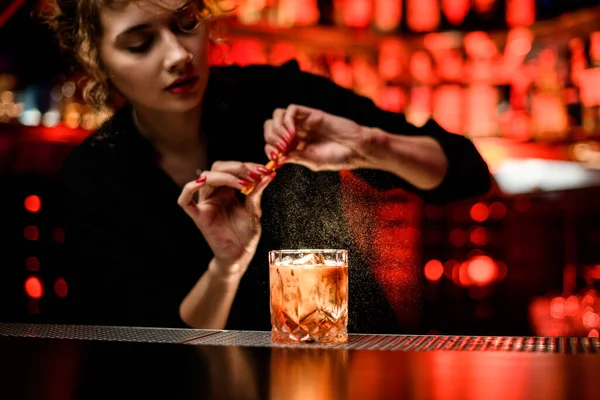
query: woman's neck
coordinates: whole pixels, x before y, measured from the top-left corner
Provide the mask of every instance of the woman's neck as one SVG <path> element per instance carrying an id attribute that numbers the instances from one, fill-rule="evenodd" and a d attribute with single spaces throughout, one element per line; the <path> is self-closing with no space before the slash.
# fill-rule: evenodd
<path id="1" fill-rule="evenodd" d="M 198 107 L 183 113 L 175 112 L 159 112 L 152 110 L 148 110 L 137 108 L 133 108 L 133 116 L 135 124 L 141 135 L 147 138 L 160 153 L 186 153 L 193 149 L 197 149 L 201 144 L 200 126 L 201 116 L 200 105 Z"/>

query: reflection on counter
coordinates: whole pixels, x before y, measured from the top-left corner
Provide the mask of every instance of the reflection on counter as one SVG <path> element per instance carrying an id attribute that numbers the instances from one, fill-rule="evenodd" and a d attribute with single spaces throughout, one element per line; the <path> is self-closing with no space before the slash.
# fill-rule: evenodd
<path id="1" fill-rule="evenodd" d="M 269 399 L 353 400 L 414 399 L 462 400 L 597 399 L 600 395 L 600 388 L 597 384 L 597 372 L 600 367 L 600 357 L 593 355 L 541 354 L 542 350 L 523 348 L 510 351 L 407 351 L 241 347 L 229 345 L 207 346 L 149 343 L 133 343 L 85 340 L 59 340 L 0 337 L 0 351 L 3 355 L 0 371 L 4 379 L 3 395 L 11 399 L 53 399 L 90 400 L 112 398 L 158 398 L 203 400 L 231 399 L 242 400 Z"/>
<path id="2" fill-rule="evenodd" d="M 349 374 L 349 351 L 344 349 L 334 349 L 330 350 L 322 349 L 287 349 L 274 349 L 271 354 L 270 367 L 270 398 L 275 399 L 301 400 L 308 399 L 344 399 L 350 396 L 349 383 L 352 378 Z"/>

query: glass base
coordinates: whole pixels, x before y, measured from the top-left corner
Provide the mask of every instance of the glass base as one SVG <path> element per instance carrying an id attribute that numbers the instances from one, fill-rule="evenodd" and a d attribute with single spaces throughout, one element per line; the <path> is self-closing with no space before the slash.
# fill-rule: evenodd
<path id="1" fill-rule="evenodd" d="M 338 344 L 347 342 L 348 338 L 347 328 L 337 330 L 334 329 L 322 334 L 316 335 L 305 332 L 285 332 L 273 328 L 271 334 L 272 341 L 276 343 L 291 344 Z"/>

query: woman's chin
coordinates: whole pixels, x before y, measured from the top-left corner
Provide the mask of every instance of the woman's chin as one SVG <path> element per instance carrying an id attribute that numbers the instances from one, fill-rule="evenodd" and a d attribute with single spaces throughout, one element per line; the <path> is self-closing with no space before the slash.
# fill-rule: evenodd
<path id="1" fill-rule="evenodd" d="M 202 96 L 199 96 L 195 98 L 187 98 L 171 99 L 162 102 L 155 107 L 152 108 L 165 112 L 184 113 L 190 111 L 197 108 L 200 104 L 202 100 Z"/>

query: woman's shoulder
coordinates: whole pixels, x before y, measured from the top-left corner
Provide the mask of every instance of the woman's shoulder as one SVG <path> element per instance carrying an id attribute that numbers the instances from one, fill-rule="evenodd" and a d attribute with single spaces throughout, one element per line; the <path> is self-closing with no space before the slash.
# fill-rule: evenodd
<path id="1" fill-rule="evenodd" d="M 237 81 L 242 80 L 251 83 L 263 84 L 283 78 L 288 78 L 295 75 L 299 76 L 302 72 L 296 60 L 290 60 L 280 65 L 264 64 L 253 64 L 243 65 L 233 64 L 213 67 L 213 71 L 223 77 Z"/>
<path id="2" fill-rule="evenodd" d="M 341 87 L 337 86 L 331 79 L 302 69 L 296 60 L 291 60 L 279 65 L 272 65 L 268 64 L 234 65 L 215 67 L 216 76 L 220 76 L 217 80 L 224 83 L 226 87 L 237 89 L 230 92 L 237 96 L 249 96 L 254 104 L 267 104 L 272 105 L 277 103 L 278 105 L 295 103 L 318 108 L 322 105 L 323 99 L 337 95 Z M 342 93 L 348 95 L 347 91 Z"/>

